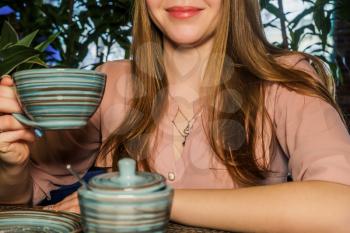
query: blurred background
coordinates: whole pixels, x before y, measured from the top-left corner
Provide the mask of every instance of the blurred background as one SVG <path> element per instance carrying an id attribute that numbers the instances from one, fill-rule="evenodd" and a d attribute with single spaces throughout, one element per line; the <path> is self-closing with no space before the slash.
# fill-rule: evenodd
<path id="1" fill-rule="evenodd" d="M 30 43 L 34 46 L 48 40 L 52 35 L 59 33 L 56 39 L 48 44 L 41 56 L 45 63 L 50 66 L 73 67 L 92 69 L 105 61 L 125 58 L 129 58 L 129 48 L 131 41 L 131 18 L 132 0 L 14 0 L 0 0 L 0 29 L 5 21 L 9 22 L 18 35 L 19 39 L 39 29 L 32 41 Z M 337 88 L 337 101 L 341 106 L 347 118 L 350 120 L 350 0 L 260 0 L 261 12 L 266 33 L 269 41 L 277 46 L 292 50 L 306 52 L 319 57 L 327 63 L 333 75 Z"/>

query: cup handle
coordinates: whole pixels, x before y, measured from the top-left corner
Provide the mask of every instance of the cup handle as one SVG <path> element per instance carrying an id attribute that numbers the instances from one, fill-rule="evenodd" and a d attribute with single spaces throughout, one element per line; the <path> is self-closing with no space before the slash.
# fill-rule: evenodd
<path id="1" fill-rule="evenodd" d="M 43 136 L 43 132 L 40 128 L 39 124 L 31 120 L 24 115 L 19 113 L 12 113 L 13 117 L 21 123 L 25 125 L 30 126 L 34 128 L 34 132 L 36 136 L 40 138 L 41 137 Z"/>
<path id="2" fill-rule="evenodd" d="M 22 114 L 18 113 L 12 113 L 12 114 L 19 122 L 28 126 L 35 127 L 39 127 L 39 125 L 35 122 L 29 119 L 29 118 Z"/>

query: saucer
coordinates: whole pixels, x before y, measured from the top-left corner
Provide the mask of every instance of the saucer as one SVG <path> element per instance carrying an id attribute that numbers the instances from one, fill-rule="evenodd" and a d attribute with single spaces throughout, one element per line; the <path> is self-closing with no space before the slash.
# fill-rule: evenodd
<path id="1" fill-rule="evenodd" d="M 52 233 L 75 233 L 82 232 L 79 215 L 66 212 L 62 212 L 43 210 L 11 210 L 0 212 L 0 232 L 5 233 L 20 233 L 24 232 L 39 233 L 49 232 Z"/>

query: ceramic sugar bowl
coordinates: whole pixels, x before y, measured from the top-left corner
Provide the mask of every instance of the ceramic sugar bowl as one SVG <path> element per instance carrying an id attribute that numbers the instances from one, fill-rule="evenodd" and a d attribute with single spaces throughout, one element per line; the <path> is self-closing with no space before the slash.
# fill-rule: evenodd
<path id="1" fill-rule="evenodd" d="M 116 232 L 120 233 L 135 232 L 148 232 L 152 233 L 161 232 L 166 232 L 166 227 L 169 220 L 173 194 L 173 189 L 166 185 L 164 177 L 156 173 L 140 172 L 136 172 L 136 161 L 127 158 L 119 161 L 119 172 L 102 174 L 91 179 L 87 187 L 81 187 L 78 192 L 80 208 L 81 210 L 84 232 L 106 232 L 111 233 Z"/>

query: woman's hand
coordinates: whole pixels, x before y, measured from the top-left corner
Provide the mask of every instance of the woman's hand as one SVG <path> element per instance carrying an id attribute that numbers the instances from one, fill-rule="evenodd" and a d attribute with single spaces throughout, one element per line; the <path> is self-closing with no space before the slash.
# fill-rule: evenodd
<path id="1" fill-rule="evenodd" d="M 34 142 L 35 137 L 33 132 L 18 122 L 11 114 L 15 112 L 20 113 L 21 109 L 16 97 L 15 92 L 12 87 L 14 83 L 9 75 L 0 79 L 0 179 L 0 204 L 29 204 L 32 199 L 32 184 L 30 176 L 30 172 L 27 166 L 30 152 L 29 147 L 30 143 Z"/>
<path id="2" fill-rule="evenodd" d="M 16 98 L 15 92 L 12 88 L 13 82 L 10 76 L 3 76 L 0 81 L 0 139 L 0 164 L 4 164 L 6 166 L 20 166 L 26 164 L 30 153 L 28 144 L 35 140 L 35 136 L 32 130 L 28 129 L 16 120 L 11 114 L 15 112 L 20 113 L 21 109 L 19 104 Z"/>
<path id="3" fill-rule="evenodd" d="M 77 192 L 74 192 L 74 193 L 68 196 L 60 202 L 54 205 L 51 205 L 44 207 L 44 209 L 49 210 L 63 211 L 72 212 L 80 214 L 80 210 L 78 198 Z"/>

